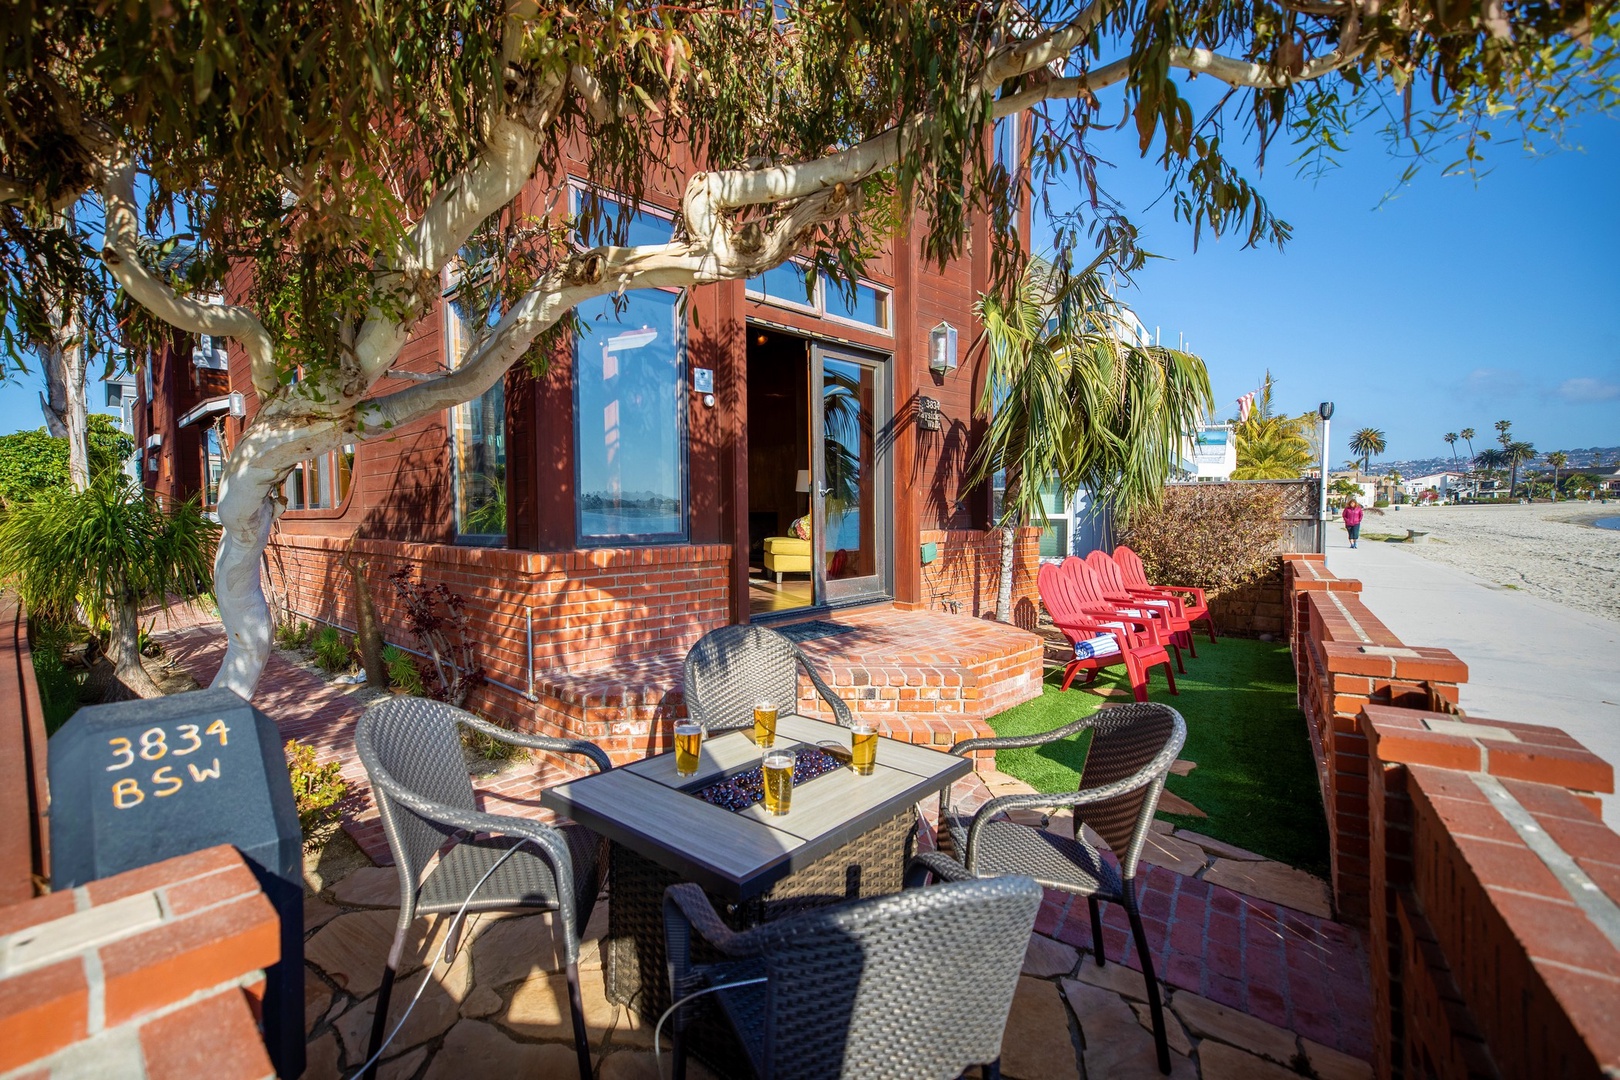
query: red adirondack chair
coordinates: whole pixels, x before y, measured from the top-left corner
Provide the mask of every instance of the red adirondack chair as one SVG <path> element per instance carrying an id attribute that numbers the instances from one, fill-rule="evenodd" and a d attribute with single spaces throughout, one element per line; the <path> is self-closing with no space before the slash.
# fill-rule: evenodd
<path id="1" fill-rule="evenodd" d="M 1209 639 L 1213 644 L 1217 640 L 1215 627 L 1204 590 L 1198 587 L 1163 585 L 1153 585 L 1147 580 L 1142 562 L 1137 554 L 1127 546 L 1122 545 L 1115 548 L 1113 558 L 1127 587 L 1187 595 L 1181 597 L 1184 614 L 1189 624 L 1202 622 L 1206 624 Z"/>
<path id="2" fill-rule="evenodd" d="M 1137 702 L 1148 701 L 1148 672 L 1153 666 L 1164 665 L 1170 693 L 1176 694 L 1173 671 L 1168 653 L 1158 638 L 1154 620 L 1098 614 L 1090 597 L 1094 587 L 1084 580 L 1093 573 L 1082 560 L 1072 557 L 1059 564 L 1042 564 L 1038 574 L 1037 585 L 1040 598 L 1060 631 L 1077 647 L 1099 636 L 1111 636 L 1117 644 L 1119 652 L 1097 656 L 1076 656 L 1066 664 L 1062 688 L 1067 691 L 1079 671 L 1087 671 L 1086 685 L 1090 685 L 1101 668 L 1124 664 Z"/>
<path id="3" fill-rule="evenodd" d="M 1125 583 L 1117 564 L 1101 549 L 1089 552 L 1084 561 L 1093 570 L 1107 600 L 1126 610 L 1151 611 L 1162 615 L 1164 622 L 1162 629 L 1169 631 L 1165 636 L 1174 649 L 1177 671 L 1185 672 L 1179 646 L 1186 645 L 1196 658 L 1196 648 L 1192 641 L 1189 622 L 1184 613 L 1181 601 L 1177 595 L 1157 590 L 1132 590 Z"/>

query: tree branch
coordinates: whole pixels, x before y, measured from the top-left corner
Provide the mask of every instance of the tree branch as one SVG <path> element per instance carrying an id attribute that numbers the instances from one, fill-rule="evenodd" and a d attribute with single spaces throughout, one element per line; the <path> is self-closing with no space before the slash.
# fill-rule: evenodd
<path id="1" fill-rule="evenodd" d="M 494 124 L 486 147 L 464 171 L 447 182 L 435 194 L 426 211 L 400 243 L 389 263 L 388 270 L 376 283 L 372 292 L 380 297 L 413 281 L 437 275 L 454 257 L 480 223 L 516 199 L 533 172 L 541 148 L 534 132 L 514 119 L 502 118 Z M 390 367 L 409 336 L 411 323 L 386 317 L 375 307 L 356 337 L 355 351 L 366 386 Z"/>
<path id="2" fill-rule="evenodd" d="M 226 304 L 208 304 L 179 294 L 141 263 L 138 252 L 139 234 L 134 190 L 135 170 L 133 161 L 122 157 L 108 166 L 100 189 L 105 205 L 104 263 L 111 273 L 138 303 L 165 321 L 187 332 L 236 338 L 244 345 L 249 358 L 252 384 L 261 396 L 272 394 L 279 384 L 275 370 L 272 341 L 262 322 L 247 308 Z"/>
<path id="3" fill-rule="evenodd" d="M 1306 62 L 1298 74 L 1292 75 L 1265 65 L 1228 57 L 1200 48 L 1173 47 L 1170 54 L 1170 65 L 1200 74 L 1206 74 L 1235 87 L 1267 89 L 1282 89 L 1299 83 L 1313 81 L 1349 66 L 1357 61 L 1366 49 L 1366 44 L 1359 42 L 1346 49 L 1340 48 Z"/>

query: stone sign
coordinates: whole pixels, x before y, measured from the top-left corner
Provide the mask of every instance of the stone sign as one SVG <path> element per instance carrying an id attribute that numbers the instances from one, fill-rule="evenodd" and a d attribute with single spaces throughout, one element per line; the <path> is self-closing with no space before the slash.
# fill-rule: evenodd
<path id="1" fill-rule="evenodd" d="M 225 842 L 234 845 L 248 859 L 281 919 L 282 960 L 267 972 L 264 1024 L 268 1047 L 280 1077 L 298 1077 L 304 1069 L 302 1011 L 302 837 L 279 732 L 270 719 L 226 688 L 82 708 L 51 738 L 49 746 L 50 821 L 53 889 L 61 890 Z"/>

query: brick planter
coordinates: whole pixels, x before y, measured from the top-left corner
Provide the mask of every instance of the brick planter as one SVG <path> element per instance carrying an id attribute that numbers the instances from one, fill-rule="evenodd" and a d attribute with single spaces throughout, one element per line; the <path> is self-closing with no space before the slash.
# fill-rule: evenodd
<path id="1" fill-rule="evenodd" d="M 202 1076 L 225 1080 L 269 1077 L 273 1073 L 256 1021 L 264 986 L 263 970 L 279 958 L 280 923 L 242 856 L 229 846 L 219 846 L 0 909 L 0 1074 L 34 1065 L 40 1071 L 23 1074 L 39 1078 L 56 1071 L 82 1075 L 145 1075 L 153 1080 Z"/>

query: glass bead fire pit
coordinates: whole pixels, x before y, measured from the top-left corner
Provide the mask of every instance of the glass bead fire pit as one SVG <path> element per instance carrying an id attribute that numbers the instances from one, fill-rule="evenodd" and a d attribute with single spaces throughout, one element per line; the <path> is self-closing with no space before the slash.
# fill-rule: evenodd
<path id="1" fill-rule="evenodd" d="M 763 799 L 762 766 L 756 765 L 745 771 L 690 791 L 692 795 L 718 807 L 736 812 L 744 811 Z M 801 744 L 796 747 L 793 782 L 796 787 L 849 764 L 849 759 L 816 746 Z"/>

